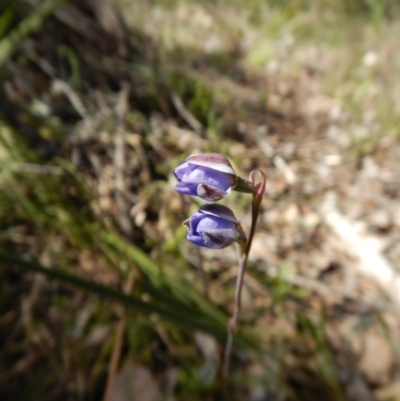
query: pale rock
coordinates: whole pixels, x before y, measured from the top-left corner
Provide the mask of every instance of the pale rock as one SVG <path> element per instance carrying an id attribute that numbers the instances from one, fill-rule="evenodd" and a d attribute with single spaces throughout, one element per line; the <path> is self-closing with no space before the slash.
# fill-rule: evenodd
<path id="1" fill-rule="evenodd" d="M 275 209 L 273 209 L 268 211 L 267 211 L 262 214 L 262 221 L 269 225 L 273 225 L 278 223 L 280 220 L 281 216 L 279 211 Z"/>
<path id="2" fill-rule="evenodd" d="M 310 212 L 303 216 L 302 221 L 303 225 L 308 228 L 313 228 L 320 224 L 321 220 L 320 216 L 316 213 L 314 212 Z"/>
<path id="3" fill-rule="evenodd" d="M 341 164 L 342 162 L 342 156 L 339 154 L 328 154 L 330 155 L 326 155 L 323 157 L 324 163 L 328 166 L 336 166 Z"/>
<path id="4" fill-rule="evenodd" d="M 311 97 L 304 101 L 303 109 L 306 114 L 310 116 L 314 116 L 320 113 L 326 114 L 330 112 L 333 108 L 337 106 L 337 101 L 334 99 L 325 95 L 317 95 Z"/>
<path id="5" fill-rule="evenodd" d="M 303 193 L 308 195 L 312 194 L 316 191 L 316 187 L 315 183 L 311 181 L 308 181 L 303 184 L 302 191 Z"/>
<path id="6" fill-rule="evenodd" d="M 249 258 L 250 261 L 255 262 L 258 260 L 265 260 L 271 252 L 275 252 L 278 246 L 278 241 L 275 236 L 270 236 L 263 232 L 258 232 L 256 236 L 255 236 L 253 240 L 252 247 Z"/>
<path id="7" fill-rule="evenodd" d="M 99 346 L 104 344 L 104 343 L 109 337 L 111 333 L 111 327 L 106 325 L 97 325 L 89 332 L 86 338 L 85 342 L 85 346 L 88 347 Z"/>
<path id="8" fill-rule="evenodd" d="M 374 159 L 370 156 L 367 156 L 363 158 L 362 163 L 362 168 L 361 173 L 363 177 L 368 178 L 375 178 L 379 176 L 380 170 L 379 166 L 377 164 Z"/>
<path id="9" fill-rule="evenodd" d="M 379 331 L 376 327 L 370 327 L 364 330 L 356 330 L 359 323 L 359 318 L 355 316 L 350 316 L 336 326 L 338 336 L 335 338 L 340 341 L 345 340 L 351 348 L 351 351 L 356 355 L 359 362 L 359 367 L 369 382 L 375 385 L 382 385 L 387 383 L 390 378 L 390 374 L 394 363 L 394 351 L 389 342 Z"/>
<path id="10" fill-rule="evenodd" d="M 201 369 L 200 374 L 200 379 L 202 382 L 209 383 L 213 381 L 217 373 L 219 360 L 218 357 L 218 345 L 215 339 L 211 335 L 201 332 L 197 331 L 194 335 L 194 339 L 204 359 L 204 363 Z"/>
<path id="11" fill-rule="evenodd" d="M 400 204 L 398 205 L 396 205 L 393 212 L 393 221 L 394 225 L 395 225 L 400 228 Z"/>
<path id="12" fill-rule="evenodd" d="M 315 170 L 318 174 L 319 178 L 323 181 L 327 180 L 331 175 L 331 168 L 327 165 L 323 163 L 317 163 L 315 167 Z"/>
<path id="13" fill-rule="evenodd" d="M 342 133 L 342 131 L 337 125 L 333 124 L 327 128 L 326 135 L 326 137 L 330 139 L 337 139 Z"/>
<path id="14" fill-rule="evenodd" d="M 330 109 L 329 113 L 329 117 L 332 122 L 337 122 L 341 120 L 344 114 L 342 108 L 338 105 L 336 105 Z"/>
<path id="15" fill-rule="evenodd" d="M 294 204 L 290 204 L 286 209 L 283 214 L 283 219 L 288 223 L 293 223 L 298 220 L 299 214 L 299 210 L 297 205 L 293 203 Z"/>
<path id="16" fill-rule="evenodd" d="M 363 140 L 369 137 L 370 133 L 369 127 L 360 124 L 358 125 L 353 126 L 352 132 L 351 132 L 354 139 L 359 140 Z"/>
<path id="17" fill-rule="evenodd" d="M 391 227 L 391 218 L 389 214 L 386 210 L 380 209 L 379 209 L 371 213 L 368 217 L 368 222 L 374 227 L 378 229 L 385 230 Z"/>
<path id="18" fill-rule="evenodd" d="M 296 146 L 294 142 L 287 142 L 289 143 L 285 143 L 280 149 L 280 151 L 282 155 L 285 159 L 291 159 L 293 156 L 296 149 Z"/>
<path id="19" fill-rule="evenodd" d="M 368 68 L 374 67 L 378 64 L 379 58 L 378 54 L 374 51 L 370 50 L 364 54 L 362 61 L 363 65 Z"/>
<path id="20" fill-rule="evenodd" d="M 148 368 L 140 365 L 128 365 L 118 374 L 115 380 L 114 386 L 111 392 L 110 401 L 130 401 L 134 400 L 149 401 L 161 401 L 163 398 L 161 391 L 158 384 L 152 375 L 152 374 Z"/>
<path id="21" fill-rule="evenodd" d="M 394 362 L 394 351 L 390 345 L 388 340 L 383 337 L 377 330 L 376 328 L 371 328 L 362 334 L 363 342 L 360 364 L 360 367 L 370 383 L 377 384 L 383 384 L 387 383 L 390 377 L 390 373 Z"/>

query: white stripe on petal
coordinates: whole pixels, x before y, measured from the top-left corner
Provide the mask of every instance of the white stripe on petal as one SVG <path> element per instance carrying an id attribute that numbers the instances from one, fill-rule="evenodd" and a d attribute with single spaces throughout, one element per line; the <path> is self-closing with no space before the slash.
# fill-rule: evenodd
<path id="1" fill-rule="evenodd" d="M 188 161 L 189 164 L 206 167 L 217 171 L 229 174 L 236 176 L 236 174 L 233 168 L 229 165 L 218 163 L 203 161 Z"/>
<path id="2" fill-rule="evenodd" d="M 217 201 L 230 194 L 230 187 L 229 189 L 229 193 L 228 191 L 224 191 L 218 188 L 213 187 L 209 185 L 201 184 L 200 183 L 197 187 L 197 195 L 201 198 L 208 201 Z"/>
<path id="3" fill-rule="evenodd" d="M 210 168 L 211 169 L 236 176 L 236 174 L 229 161 L 226 157 L 220 154 L 216 153 L 206 153 L 202 154 L 198 154 L 192 155 L 187 158 L 185 162 L 191 164 Z"/>

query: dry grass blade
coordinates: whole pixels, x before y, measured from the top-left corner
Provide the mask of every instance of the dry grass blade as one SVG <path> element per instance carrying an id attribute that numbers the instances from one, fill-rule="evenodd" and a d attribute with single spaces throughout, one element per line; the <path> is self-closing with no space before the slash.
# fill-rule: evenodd
<path id="1" fill-rule="evenodd" d="M 123 340 L 124 333 L 126 328 L 128 317 L 127 311 L 123 311 L 125 312 L 118 323 L 117 329 L 115 335 L 114 345 L 111 357 L 108 376 L 105 390 L 104 392 L 103 401 L 110 401 L 112 396 L 112 392 L 114 387 L 122 352 Z M 124 293 L 128 295 L 132 293 L 132 289 L 134 284 L 135 274 L 135 269 L 131 268 L 128 277 L 125 288 L 124 289 Z"/>

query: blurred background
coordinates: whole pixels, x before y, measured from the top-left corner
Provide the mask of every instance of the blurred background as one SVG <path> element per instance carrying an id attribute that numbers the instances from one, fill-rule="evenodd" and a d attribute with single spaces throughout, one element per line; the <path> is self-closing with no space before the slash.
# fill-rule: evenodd
<path id="1" fill-rule="evenodd" d="M 400 78 L 400 4 L 395 0 L 216 0 L 212 1 L 124 0 L 1 0 L 0 13 L 0 400 L 50 400 L 159 401 L 163 400 L 336 401 L 400 401 Z M 198 248 L 186 241 L 186 229 L 181 224 L 201 203 L 175 193 L 171 170 L 192 153 L 220 152 L 229 158 L 239 175 L 246 177 L 256 167 L 267 174 L 267 190 L 244 284 L 240 328 L 236 336 L 230 375 L 224 386 L 218 376 L 219 361 L 226 339 L 226 324 L 233 307 L 237 262 L 233 246 L 219 251 Z M 250 201 L 247 195 L 235 193 L 220 202 L 232 208 L 247 231 L 250 223 Z"/>

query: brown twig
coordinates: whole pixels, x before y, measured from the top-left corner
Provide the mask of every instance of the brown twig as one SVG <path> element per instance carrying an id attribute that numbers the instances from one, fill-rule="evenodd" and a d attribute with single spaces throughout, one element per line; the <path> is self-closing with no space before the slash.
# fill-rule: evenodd
<path id="1" fill-rule="evenodd" d="M 181 98 L 174 92 L 172 92 L 171 97 L 173 103 L 176 109 L 180 115 L 189 125 L 194 131 L 198 133 L 202 131 L 203 128 L 202 125 L 194 116 L 185 106 Z"/>
<path id="2" fill-rule="evenodd" d="M 110 401 L 114 387 L 116 377 L 121 357 L 121 353 L 123 342 L 123 336 L 125 331 L 128 318 L 128 314 L 125 309 L 123 316 L 121 317 L 117 327 L 115 340 L 111 358 L 109 366 L 109 370 L 106 387 L 103 398 L 103 401 Z M 124 289 L 124 294 L 130 294 L 132 291 L 134 282 L 135 274 L 135 269 L 131 268 L 126 285 Z"/>
<path id="3" fill-rule="evenodd" d="M 118 130 L 116 134 L 114 143 L 115 145 L 114 157 L 115 173 L 115 200 L 118 211 L 118 221 L 120 229 L 122 230 L 126 237 L 130 237 L 132 235 L 133 229 L 131 221 L 129 216 L 129 212 L 123 195 L 124 191 L 124 179 L 125 157 L 125 138 L 124 140 L 125 117 L 129 109 L 129 101 L 128 101 L 130 89 L 128 83 L 123 83 L 119 96 L 118 103 L 115 109 L 118 120 Z"/>

